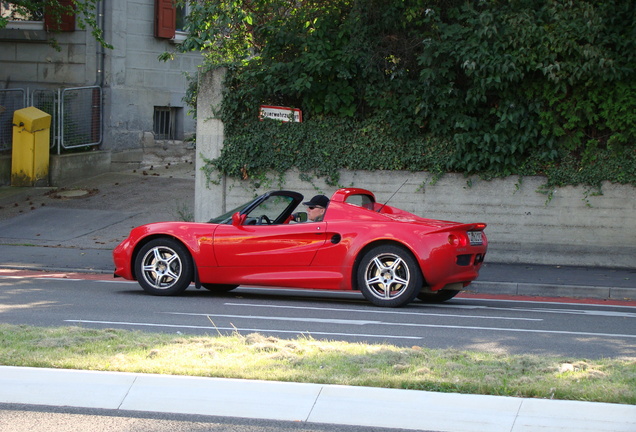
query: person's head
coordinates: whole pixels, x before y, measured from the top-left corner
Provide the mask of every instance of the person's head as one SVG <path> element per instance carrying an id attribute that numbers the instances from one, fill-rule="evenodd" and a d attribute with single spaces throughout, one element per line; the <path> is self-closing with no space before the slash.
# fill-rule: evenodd
<path id="1" fill-rule="evenodd" d="M 312 221 L 321 220 L 329 203 L 329 199 L 324 195 L 317 195 L 313 197 L 312 196 L 311 200 L 303 203 L 307 208 L 307 220 Z"/>

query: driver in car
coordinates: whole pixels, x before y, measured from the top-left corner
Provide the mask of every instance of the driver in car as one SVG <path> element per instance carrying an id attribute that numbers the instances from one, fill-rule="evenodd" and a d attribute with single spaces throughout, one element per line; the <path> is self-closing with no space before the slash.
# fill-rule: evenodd
<path id="1" fill-rule="evenodd" d="M 307 208 L 307 222 L 317 222 L 322 221 L 325 212 L 330 200 L 324 195 L 316 195 L 308 201 L 303 203 Z M 294 214 L 294 221 L 300 221 L 300 220 L 297 214 Z"/>

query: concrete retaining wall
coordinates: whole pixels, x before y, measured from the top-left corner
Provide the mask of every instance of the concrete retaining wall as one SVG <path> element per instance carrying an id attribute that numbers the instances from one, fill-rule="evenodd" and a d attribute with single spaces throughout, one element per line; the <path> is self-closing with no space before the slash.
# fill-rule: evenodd
<path id="1" fill-rule="evenodd" d="M 49 164 L 49 186 L 64 186 L 68 183 L 97 175 L 111 170 L 111 151 L 93 151 L 58 155 L 54 154 L 50 155 Z M 0 157 L 0 186 L 9 186 L 11 183 L 11 155 L 4 155 Z"/>
<path id="2" fill-rule="evenodd" d="M 540 177 L 514 177 L 484 181 L 475 177 L 467 178 L 461 175 L 449 174 L 434 182 L 430 173 L 345 171 L 341 173 L 340 185 L 364 187 L 374 192 L 378 201 L 383 202 L 391 198 L 390 204 L 425 217 L 466 222 L 486 222 L 490 245 L 487 260 L 494 262 L 636 268 L 636 187 L 611 184 L 602 185 L 603 194 L 598 196 L 589 195 L 585 187 L 560 187 L 547 194 L 540 191 L 546 181 Z M 272 184 L 264 188 L 254 189 L 251 182 L 225 178 L 210 184 L 201 168 L 205 165 L 205 159 L 218 157 L 223 143 L 223 124 L 213 115 L 221 100 L 221 77 L 210 75 L 202 78 L 199 96 L 199 121 L 197 125 L 197 163 L 195 198 L 195 221 L 205 221 L 228 210 L 269 189 L 285 188 L 298 191 L 308 197 L 320 192 L 329 196 L 335 189 L 318 180 L 311 183 L 300 180 L 298 173 L 289 173 L 282 184 L 278 184 L 277 175 L 272 175 Z M 405 185 L 392 197 L 405 181 Z"/>
<path id="3" fill-rule="evenodd" d="M 10 185 L 11 177 L 11 155 L 0 155 L 0 186 Z"/>
<path id="4" fill-rule="evenodd" d="M 64 154 L 60 155 L 54 154 L 50 155 L 49 164 L 49 185 L 56 187 L 62 186 L 109 171 L 120 171 L 130 169 L 137 169 L 145 166 L 189 163 L 194 160 L 195 148 L 191 145 L 185 144 L 181 141 L 153 141 L 151 146 L 144 144 L 144 148 L 117 152 L 105 151 L 96 151 Z M 11 155 L 0 155 L 0 186 L 9 186 L 11 182 Z"/>
<path id="5" fill-rule="evenodd" d="M 88 152 L 57 155 L 52 155 L 50 159 L 49 173 L 50 183 L 51 186 L 63 186 L 73 182 L 85 178 L 89 178 L 110 171 L 111 163 L 111 151 L 95 151 L 93 152 Z"/>

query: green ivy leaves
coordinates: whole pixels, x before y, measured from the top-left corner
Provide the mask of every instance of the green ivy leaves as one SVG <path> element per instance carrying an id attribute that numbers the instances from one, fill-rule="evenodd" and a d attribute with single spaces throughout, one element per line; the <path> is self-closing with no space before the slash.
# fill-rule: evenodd
<path id="1" fill-rule="evenodd" d="M 407 0 L 393 3 L 379 0 L 265 1 L 229 0 L 216 2 L 199 2 L 191 23 L 197 37 L 207 41 L 210 65 L 230 64 L 223 114 L 227 137 L 226 148 L 216 165 L 229 174 L 252 178 L 267 170 L 282 172 L 292 167 L 337 181 L 337 169 L 365 169 L 453 171 L 494 176 L 517 174 L 549 174 L 559 183 L 617 181 L 634 183 L 636 124 L 636 6 L 623 0 L 565 2 L 557 0 L 476 1 L 454 0 Z M 256 121 L 259 104 L 273 104 L 302 108 L 305 124 L 273 124 Z M 598 169 L 600 160 L 611 169 Z"/>

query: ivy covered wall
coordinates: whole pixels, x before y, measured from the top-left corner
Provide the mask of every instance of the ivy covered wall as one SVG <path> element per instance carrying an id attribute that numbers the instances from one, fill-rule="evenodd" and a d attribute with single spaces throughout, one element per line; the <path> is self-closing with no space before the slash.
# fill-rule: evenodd
<path id="1" fill-rule="evenodd" d="M 226 93 L 220 113 L 226 128 L 225 144 L 220 157 L 209 160 L 210 167 L 230 176 L 258 180 L 269 171 L 283 173 L 293 168 L 338 184 L 341 169 L 428 171 L 440 175 L 453 172 L 489 178 L 512 175 L 545 175 L 548 186 L 584 184 L 599 190 L 603 181 L 636 185 L 636 4 L 619 0 L 509 0 L 410 0 L 386 2 L 381 0 L 267 1 L 230 0 L 214 2 L 193 2 L 190 25 L 191 37 L 182 46 L 183 50 L 201 49 L 208 54 L 208 67 L 227 66 Z M 261 103 L 301 108 L 305 121 L 301 124 L 258 120 L 258 108 Z"/>
<path id="2" fill-rule="evenodd" d="M 547 188 L 545 176 L 512 176 L 483 180 L 477 175 L 447 173 L 441 177 L 424 171 L 342 169 L 337 172 L 339 185 L 367 188 L 375 193 L 378 202 L 390 201 L 392 205 L 425 217 L 463 222 L 485 221 L 489 244 L 487 262 L 493 262 L 634 268 L 636 220 L 636 187 L 606 182 L 602 185 L 603 195 L 591 193 L 586 186 L 570 186 Z M 338 188 L 326 178 L 309 175 L 314 166 L 308 165 L 305 171 L 291 169 L 283 173 L 272 171 L 257 177 L 228 176 L 216 171 L 205 171 L 211 165 L 205 161 L 217 159 L 225 147 L 224 124 L 217 115 L 222 104 L 223 70 L 216 70 L 201 77 L 201 90 L 198 100 L 199 119 L 197 123 L 197 168 L 195 188 L 195 221 L 205 222 L 271 189 L 284 188 L 299 192 L 308 198 L 320 192 L 329 196 Z"/>

